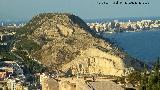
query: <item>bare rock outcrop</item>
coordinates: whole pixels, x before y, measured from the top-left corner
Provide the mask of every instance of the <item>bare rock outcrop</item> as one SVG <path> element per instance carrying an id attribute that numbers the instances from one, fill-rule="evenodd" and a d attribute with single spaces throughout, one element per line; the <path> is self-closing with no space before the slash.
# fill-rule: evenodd
<path id="1" fill-rule="evenodd" d="M 120 76 L 124 76 L 132 72 L 135 69 L 132 67 L 127 67 L 126 64 L 130 65 L 128 64 L 130 63 L 126 63 L 125 60 L 117 56 L 113 55 L 112 55 L 109 53 L 104 52 L 96 48 L 89 48 L 88 50 L 82 51 L 80 55 L 74 60 L 73 60 L 70 62 L 64 65 L 63 64 L 62 71 L 67 72 L 69 70 L 71 70 L 71 73 L 74 75 L 79 75 L 77 74 L 81 75 L 86 74 L 84 75 L 88 74 L 92 75 L 93 74 L 110 75 Z M 136 62 L 135 65 L 138 67 L 136 68 L 141 68 L 140 64 L 138 63 L 140 62 Z"/>

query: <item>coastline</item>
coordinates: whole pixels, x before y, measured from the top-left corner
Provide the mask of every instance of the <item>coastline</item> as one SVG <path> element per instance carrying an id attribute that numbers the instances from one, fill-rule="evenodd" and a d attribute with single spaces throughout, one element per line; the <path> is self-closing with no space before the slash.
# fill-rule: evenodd
<path id="1" fill-rule="evenodd" d="M 128 30 L 124 31 L 106 31 L 105 33 L 109 34 L 122 33 L 129 33 L 127 32 L 131 33 L 138 32 L 142 32 L 155 31 L 160 31 L 160 30 L 156 29 L 152 29 L 148 30 L 138 30 L 132 31 Z"/>

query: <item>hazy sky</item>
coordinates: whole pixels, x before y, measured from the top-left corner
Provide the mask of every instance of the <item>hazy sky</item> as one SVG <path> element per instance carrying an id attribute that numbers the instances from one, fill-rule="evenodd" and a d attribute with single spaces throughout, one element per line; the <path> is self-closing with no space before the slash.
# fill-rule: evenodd
<path id="1" fill-rule="evenodd" d="M 148 5 L 115 5 L 111 4 L 107 5 L 100 5 L 96 2 L 101 2 L 106 1 L 104 2 L 112 3 L 117 0 L 0 0 L 0 19 L 4 19 L 6 18 L 11 19 L 30 18 L 34 15 L 35 15 L 42 12 L 67 12 L 72 13 L 79 16 L 84 19 L 103 18 L 125 17 L 139 17 L 152 16 L 160 16 L 160 0 L 118 0 L 119 1 L 128 1 L 126 2 L 133 1 L 147 2 L 149 1 L 150 4 Z"/>

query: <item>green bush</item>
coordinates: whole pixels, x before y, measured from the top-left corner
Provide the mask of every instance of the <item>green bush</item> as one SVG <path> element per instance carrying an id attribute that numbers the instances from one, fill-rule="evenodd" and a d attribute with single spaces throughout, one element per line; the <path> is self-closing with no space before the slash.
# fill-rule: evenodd
<path id="1" fill-rule="evenodd" d="M 35 51 L 40 49 L 40 46 L 32 40 L 24 39 L 20 40 L 17 44 L 16 42 L 16 48 L 19 50 L 27 50 L 29 52 L 33 51 L 31 50 Z"/>

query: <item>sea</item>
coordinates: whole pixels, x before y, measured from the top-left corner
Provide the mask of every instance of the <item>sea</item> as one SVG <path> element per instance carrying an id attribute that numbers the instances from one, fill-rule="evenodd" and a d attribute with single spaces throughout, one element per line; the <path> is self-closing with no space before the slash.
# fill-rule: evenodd
<path id="1" fill-rule="evenodd" d="M 125 52 L 126 52 L 131 56 L 143 61 L 147 63 L 152 63 L 156 61 L 159 56 L 160 58 L 160 30 L 145 30 L 147 31 L 133 32 L 123 32 L 119 33 L 105 34 L 103 35 L 104 37 L 109 39 L 113 42 L 117 44 L 119 47 L 123 48 Z"/>

